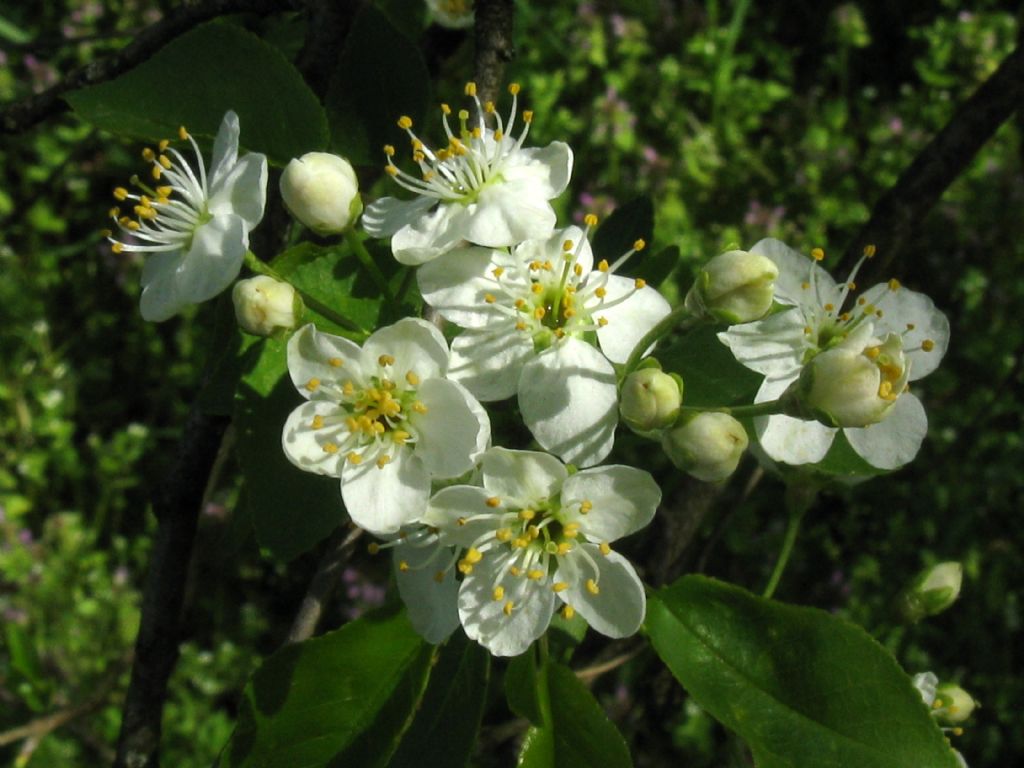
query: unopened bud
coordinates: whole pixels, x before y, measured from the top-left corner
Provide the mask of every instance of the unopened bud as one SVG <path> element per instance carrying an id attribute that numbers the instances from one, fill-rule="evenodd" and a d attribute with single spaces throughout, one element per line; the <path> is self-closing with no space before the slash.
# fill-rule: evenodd
<path id="1" fill-rule="evenodd" d="M 237 282 L 233 288 L 232 295 L 237 320 L 241 328 L 252 335 L 269 336 L 280 330 L 288 330 L 295 327 L 303 311 L 302 301 L 291 284 L 278 281 L 268 276 L 260 275 Z"/>
<path id="2" fill-rule="evenodd" d="M 686 298 L 686 306 L 695 316 L 713 318 L 718 321 L 733 324 L 745 323 L 760 319 L 770 310 L 774 299 L 774 282 L 778 276 L 778 269 L 774 262 L 762 255 L 734 249 L 712 258 L 702 269 Z"/>
<path id="3" fill-rule="evenodd" d="M 953 683 L 941 683 L 936 690 L 936 706 L 933 711 L 933 715 L 952 725 L 960 724 L 969 718 L 978 704 L 969 693 L 959 686 Z"/>
<path id="4" fill-rule="evenodd" d="M 708 482 L 717 482 L 725 480 L 734 472 L 742 455 L 748 444 L 748 437 L 742 425 L 730 415 L 718 412 L 699 412 L 662 434 L 662 446 L 674 465 L 696 478 Z"/>
<path id="5" fill-rule="evenodd" d="M 959 562 L 951 561 L 938 564 L 922 571 L 914 580 L 911 585 L 899 598 L 898 605 L 901 615 L 907 622 L 914 623 L 927 616 L 935 615 L 948 609 L 957 599 L 962 585 L 962 567 Z"/>
<path id="6" fill-rule="evenodd" d="M 280 189 L 285 205 L 294 217 L 318 234 L 323 235 L 340 234 L 356 221 L 362 210 L 357 177 L 351 165 L 346 159 L 329 153 L 312 152 L 290 161 L 280 179 Z"/>
<path id="7" fill-rule="evenodd" d="M 620 413 L 623 420 L 631 429 L 641 434 L 652 432 L 670 427 L 678 416 L 682 400 L 682 380 L 664 372 L 657 368 L 643 368 L 630 374 L 623 383 L 620 396 Z"/>

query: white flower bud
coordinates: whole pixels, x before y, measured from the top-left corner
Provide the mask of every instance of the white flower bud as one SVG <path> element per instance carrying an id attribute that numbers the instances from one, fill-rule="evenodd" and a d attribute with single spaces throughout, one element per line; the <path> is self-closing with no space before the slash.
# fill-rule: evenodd
<path id="1" fill-rule="evenodd" d="M 899 609 L 904 619 L 910 622 L 916 622 L 927 616 L 935 615 L 948 609 L 957 599 L 962 585 L 962 565 L 955 561 L 948 561 L 933 566 L 921 572 L 899 599 Z"/>
<path id="2" fill-rule="evenodd" d="M 237 320 L 241 328 L 252 335 L 269 336 L 278 330 L 288 330 L 295 327 L 302 313 L 302 303 L 293 286 L 264 275 L 258 276 L 237 282 L 233 288 L 232 295 Z"/>
<path id="3" fill-rule="evenodd" d="M 937 685 L 935 700 L 933 704 L 933 715 L 949 724 L 954 725 L 964 722 L 970 717 L 976 707 L 977 703 L 969 693 L 959 686 L 953 683 L 946 682 Z"/>
<path id="4" fill-rule="evenodd" d="M 764 316 L 772 306 L 775 287 L 774 282 L 780 272 L 774 262 L 762 255 L 734 249 L 712 258 L 702 269 L 686 298 L 686 306 L 697 317 L 711 317 L 719 321 L 731 324 L 752 322 Z"/>
<path id="5" fill-rule="evenodd" d="M 472 25 L 474 17 L 472 0 L 426 0 L 426 4 L 435 22 L 441 26 L 451 29 L 465 29 Z"/>
<path id="6" fill-rule="evenodd" d="M 748 444 L 748 437 L 742 425 L 730 415 L 718 412 L 700 412 L 686 419 L 672 429 L 664 432 L 662 436 L 662 447 L 676 466 L 696 478 L 708 482 L 717 482 L 725 480 L 734 472 L 742 455 Z"/>
<path id="7" fill-rule="evenodd" d="M 883 342 L 870 338 L 871 326 L 864 326 L 864 333 L 853 333 L 841 344 L 818 354 L 805 367 L 794 387 L 799 410 L 829 426 L 855 428 L 864 427 L 883 420 L 907 385 L 911 365 L 903 352 L 901 336 L 890 333 Z"/>
<path id="8" fill-rule="evenodd" d="M 318 234 L 323 235 L 340 234 L 353 224 L 363 210 L 356 175 L 351 165 L 346 159 L 329 153 L 312 152 L 290 161 L 281 177 L 280 188 L 285 205 L 294 217 Z"/>
<path id="9" fill-rule="evenodd" d="M 624 422 L 633 430 L 642 434 L 671 427 L 678 416 L 682 400 L 682 381 L 656 368 L 643 368 L 630 374 L 623 383 L 620 395 L 620 414 Z"/>

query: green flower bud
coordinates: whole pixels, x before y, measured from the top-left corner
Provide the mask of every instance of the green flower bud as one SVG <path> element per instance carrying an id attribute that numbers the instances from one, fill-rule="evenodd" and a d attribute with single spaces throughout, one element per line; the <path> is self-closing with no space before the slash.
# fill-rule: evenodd
<path id="1" fill-rule="evenodd" d="M 312 152 L 290 161 L 280 179 L 280 189 L 285 205 L 294 217 L 318 234 L 323 235 L 341 234 L 354 223 L 363 210 L 356 175 L 351 165 L 346 159 L 329 153 Z"/>
<path id="2" fill-rule="evenodd" d="M 969 693 L 954 683 L 940 683 L 936 689 L 936 697 L 933 703 L 933 716 L 951 725 L 957 725 L 967 720 L 971 715 L 978 704 Z"/>
<path id="3" fill-rule="evenodd" d="M 959 562 L 950 561 L 937 564 L 921 572 L 914 580 L 911 585 L 900 597 L 898 601 L 899 612 L 908 623 L 914 623 L 927 616 L 935 615 L 944 611 L 952 605 L 958 597 L 962 583 L 962 567 Z"/>
<path id="4" fill-rule="evenodd" d="M 624 422 L 635 432 L 643 434 L 667 428 L 673 424 L 678 416 L 682 400 L 682 380 L 664 372 L 657 368 L 643 368 L 630 374 L 623 383 L 620 395 L 620 414 Z"/>
<path id="5" fill-rule="evenodd" d="M 710 317 L 721 322 L 732 324 L 746 323 L 760 319 L 770 310 L 774 297 L 774 282 L 779 273 L 776 264 L 762 255 L 734 249 L 712 258 L 702 269 L 686 298 L 686 306 L 696 317 Z"/>
<path id="6" fill-rule="evenodd" d="M 303 311 L 303 305 L 300 297 L 290 284 L 278 281 L 268 276 L 261 275 L 237 282 L 231 292 L 237 320 L 242 329 L 251 334 L 261 336 L 269 336 L 280 330 L 290 330 L 296 326 Z"/>
<path id="7" fill-rule="evenodd" d="M 696 478 L 708 482 L 717 482 L 725 480 L 734 472 L 742 455 L 748 444 L 748 437 L 742 425 L 730 415 L 718 412 L 700 412 L 687 417 L 674 427 L 662 433 L 662 446 L 674 465 Z"/>

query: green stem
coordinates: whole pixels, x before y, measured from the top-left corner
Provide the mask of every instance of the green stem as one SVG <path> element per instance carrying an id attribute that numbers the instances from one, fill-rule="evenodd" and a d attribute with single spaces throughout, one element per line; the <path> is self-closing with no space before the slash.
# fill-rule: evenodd
<path id="1" fill-rule="evenodd" d="M 364 340 L 369 334 L 366 330 L 350 319 L 338 313 L 306 292 L 276 271 L 268 264 L 259 259 L 253 252 L 247 251 L 245 255 L 245 264 L 252 271 L 292 285 L 306 306 L 332 322 Z"/>
<path id="2" fill-rule="evenodd" d="M 548 669 L 549 663 L 548 637 L 544 634 L 537 643 L 538 651 L 538 666 L 536 679 L 537 687 L 537 698 L 542 720 L 545 727 L 550 729 L 553 725 L 553 718 L 551 710 Z"/>
<path id="3" fill-rule="evenodd" d="M 403 268 L 404 272 L 396 298 L 398 304 L 403 303 L 414 280 L 415 269 L 411 267 L 405 266 Z"/>
<path id="4" fill-rule="evenodd" d="M 679 324 L 680 328 L 686 330 L 703 321 L 692 316 L 684 303 L 673 310 L 646 333 L 634 347 L 622 369 L 620 381 L 634 371 L 643 358 L 647 350 L 656 342 L 666 335 Z"/>
<path id="5" fill-rule="evenodd" d="M 384 296 L 391 304 L 395 304 L 395 297 L 388 283 L 387 279 L 366 248 L 362 241 L 355 232 L 354 228 L 350 227 L 344 234 L 346 241 L 376 283 Z"/>
<path id="6" fill-rule="evenodd" d="M 812 504 L 817 495 L 817 488 L 810 486 L 803 486 L 791 485 L 787 488 L 786 503 L 788 514 L 788 519 L 782 547 L 769 580 L 761 596 L 771 598 L 775 591 L 786 567 L 796 541 L 803 517 Z"/>
<path id="7" fill-rule="evenodd" d="M 781 398 L 779 399 L 750 405 L 740 406 L 736 406 L 720 409 L 737 419 L 779 414 L 784 413 L 788 401 Z"/>

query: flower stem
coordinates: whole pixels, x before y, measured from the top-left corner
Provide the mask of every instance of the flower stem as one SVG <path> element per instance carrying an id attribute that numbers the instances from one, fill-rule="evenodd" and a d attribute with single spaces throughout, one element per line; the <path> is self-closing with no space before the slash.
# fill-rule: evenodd
<path id="1" fill-rule="evenodd" d="M 810 507 L 817 495 L 817 489 L 810 486 L 800 486 L 792 485 L 787 488 L 786 503 L 788 514 L 787 526 L 784 536 L 783 544 L 768 582 L 762 593 L 763 598 L 772 598 L 790 558 L 804 515 Z"/>
<path id="2" fill-rule="evenodd" d="M 787 401 L 780 399 L 750 405 L 726 407 L 711 407 L 685 406 L 681 408 L 682 411 L 699 412 L 716 412 L 725 413 L 737 419 L 779 414 L 785 412 Z"/>
<path id="3" fill-rule="evenodd" d="M 537 689 L 536 693 L 542 721 L 545 728 L 553 728 L 553 719 L 551 710 L 548 669 L 549 665 L 548 635 L 543 635 L 537 643 L 538 655 L 536 682 Z"/>
<path id="4" fill-rule="evenodd" d="M 646 333 L 634 347 L 622 368 L 620 381 L 634 371 L 641 361 L 647 351 L 652 345 L 670 332 L 678 324 L 680 328 L 686 330 L 697 325 L 701 320 L 692 316 L 689 309 L 683 304 L 674 309 Z"/>
<path id="5" fill-rule="evenodd" d="M 377 284 L 383 295 L 391 304 L 395 304 L 395 297 L 388 283 L 387 279 L 366 248 L 362 241 L 356 234 L 354 228 L 349 227 L 344 234 L 347 243 Z"/>
<path id="6" fill-rule="evenodd" d="M 350 335 L 358 337 L 360 341 L 368 337 L 369 333 L 355 322 L 343 315 L 335 311 L 306 292 L 261 260 L 252 251 L 247 251 L 245 255 L 245 264 L 252 271 L 292 285 L 300 296 L 306 306 L 337 325 L 349 331 Z"/>

